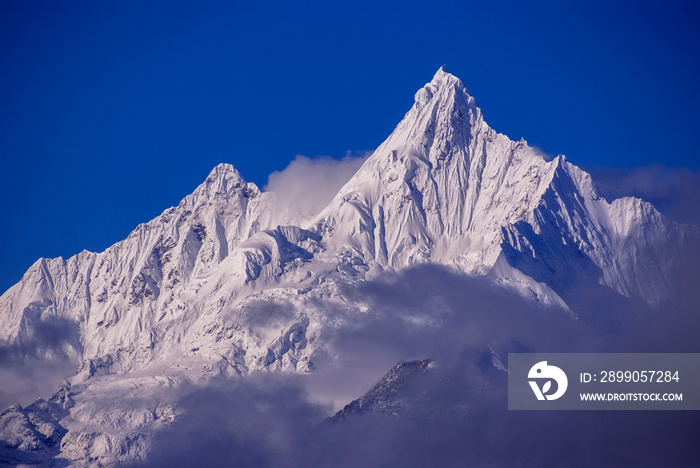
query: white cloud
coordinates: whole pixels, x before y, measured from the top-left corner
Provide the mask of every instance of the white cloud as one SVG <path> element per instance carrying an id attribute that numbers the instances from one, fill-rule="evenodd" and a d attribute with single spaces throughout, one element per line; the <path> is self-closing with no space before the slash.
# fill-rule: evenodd
<path id="1" fill-rule="evenodd" d="M 306 221 L 310 219 L 321 211 L 333 198 L 347 181 L 353 176 L 371 153 L 364 153 L 356 154 L 348 153 L 343 159 L 339 160 L 326 156 L 314 158 L 298 155 L 283 171 L 276 171 L 270 174 L 267 184 L 264 189 L 269 194 L 272 206 L 281 217 L 281 224 L 288 224 L 296 220 Z"/>
<path id="2" fill-rule="evenodd" d="M 700 170 L 692 170 L 685 168 L 676 168 L 657 165 L 632 167 L 628 169 L 593 166 L 584 168 L 591 174 L 595 186 L 604 197 L 609 200 L 627 196 L 632 196 L 640 198 L 653 204 L 657 209 L 670 218 L 675 221 L 700 225 Z"/>

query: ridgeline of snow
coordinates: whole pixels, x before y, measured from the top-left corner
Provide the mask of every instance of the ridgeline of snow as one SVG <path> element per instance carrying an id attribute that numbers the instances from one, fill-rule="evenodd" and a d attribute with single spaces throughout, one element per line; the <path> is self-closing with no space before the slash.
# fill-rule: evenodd
<path id="1" fill-rule="evenodd" d="M 19 349 L 33 348 L 44 359 L 67 357 L 80 365 L 78 371 L 49 402 L 42 400 L 26 408 L 14 407 L 0 414 L 1 440 L 16 440 L 15 450 L 0 454 L 0 459 L 33 461 L 58 456 L 79 464 L 126 462 L 143 458 L 150 435 L 175 417 L 177 410 L 165 396 L 141 401 L 142 389 L 153 395 L 184 380 L 205 380 L 217 375 L 242 375 L 267 368 L 309 372 L 318 360 L 333 359 L 334 352 L 325 339 L 328 330 L 343 325 L 329 321 L 320 304 L 334 303 L 363 312 L 363 303 L 347 303 L 341 287 L 424 262 L 446 265 L 472 275 L 483 275 L 538 302 L 567 308 L 567 297 L 580 284 L 601 284 L 622 295 L 657 306 L 668 296 L 667 272 L 681 259 L 685 244 L 698 236 L 697 228 L 673 223 L 640 199 L 625 198 L 608 203 L 595 192 L 589 175 L 560 156 L 548 162 L 523 140 L 515 142 L 491 129 L 460 80 L 442 69 L 415 95 L 415 104 L 389 137 L 342 188 L 331 203 L 310 221 L 291 220 L 294 225 L 278 226 L 288 214 L 276 213 L 274 203 L 252 183 L 246 183 L 232 165 L 220 164 L 192 194 L 102 253 L 83 252 L 71 258 L 39 259 L 17 284 L 0 297 L 0 343 Z M 36 330 L 57 317 L 76 326 L 77 339 L 42 344 Z M 116 393 L 124 402 L 99 403 Z"/>

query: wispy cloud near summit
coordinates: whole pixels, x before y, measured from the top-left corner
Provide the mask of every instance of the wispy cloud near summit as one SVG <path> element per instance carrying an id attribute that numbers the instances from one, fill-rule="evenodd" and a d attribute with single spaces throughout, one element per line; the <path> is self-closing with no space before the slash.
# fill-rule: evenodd
<path id="1" fill-rule="evenodd" d="M 276 171 L 270 174 L 265 190 L 271 194 L 272 204 L 280 214 L 286 213 L 288 219 L 296 219 L 301 218 L 307 220 L 319 213 L 333 198 L 347 181 L 353 176 L 370 154 L 369 152 L 352 153 L 348 152 L 345 157 L 339 160 L 326 156 L 311 158 L 299 154 L 283 171 Z"/>

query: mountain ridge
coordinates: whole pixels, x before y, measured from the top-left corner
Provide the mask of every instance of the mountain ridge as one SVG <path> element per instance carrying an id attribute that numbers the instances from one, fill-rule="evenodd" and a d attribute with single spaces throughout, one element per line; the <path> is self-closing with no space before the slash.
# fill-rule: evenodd
<path id="1" fill-rule="evenodd" d="M 138 308 L 140 317 L 119 335 L 131 335 L 143 347 L 152 347 L 149 338 L 140 337 L 142 331 L 158 320 L 181 295 L 190 296 L 214 276 L 219 283 L 235 281 L 238 291 L 263 280 L 273 284 L 291 269 L 316 260 L 332 269 L 346 263 L 354 272 L 404 268 L 424 261 L 450 265 L 468 274 L 487 275 L 542 302 L 567 307 L 563 295 L 579 281 L 577 275 L 587 275 L 627 297 L 638 297 L 649 304 L 661 304 L 669 286 L 651 279 L 665 276 L 658 267 L 647 273 L 642 284 L 632 254 L 648 246 L 644 234 L 652 224 L 656 234 L 651 243 L 664 241 L 672 264 L 687 238 L 697 235 L 697 228 L 670 222 L 642 200 L 624 198 L 608 203 L 597 194 L 589 175 L 559 156 L 547 162 L 522 140 L 515 143 L 487 126 L 480 110 L 460 80 L 441 68 L 430 82 L 416 93 L 414 105 L 387 140 L 373 153 L 324 210 L 313 219 L 295 228 L 279 226 L 266 195 L 255 184 L 246 182 L 231 164 L 218 164 L 195 191 L 151 221 L 138 225 L 127 238 L 99 253 L 84 251 L 67 259 L 39 259 L 19 282 L 0 297 L 4 318 L 0 335 L 5 344 L 29 339 L 32 324 L 43 314 L 62 315 L 59 309 L 70 310 L 69 318 L 81 324 L 82 332 L 94 333 L 83 350 L 63 350 L 68 356 L 98 356 L 119 349 L 119 339 L 108 343 L 97 328 L 118 326 L 125 311 Z M 571 270 L 570 279 L 557 272 Z M 588 265 L 569 265 L 566 259 Z"/>
<path id="2" fill-rule="evenodd" d="M 111 463 L 133 452 L 130 444 L 143 444 L 162 422 L 135 410 L 120 410 L 124 420 L 115 422 L 109 408 L 97 408 L 91 399 L 133 385 L 126 394 L 138 397 L 136 388 L 153 389 L 175 386 L 184 380 L 204 381 L 217 376 L 239 376 L 262 370 L 312 371 L 318 363 L 331 361 L 338 356 L 329 337 L 348 323 L 328 316 L 327 307 L 348 310 L 348 317 L 365 313 L 369 305 L 347 293 L 349 287 L 424 263 L 440 264 L 466 275 L 484 276 L 538 304 L 570 312 L 569 298 L 581 285 L 594 284 L 652 306 L 662 304 L 673 286 L 664 279 L 680 260 L 687 245 L 700 237 L 700 228 L 673 223 L 640 199 L 624 198 L 608 203 L 597 193 L 589 175 L 560 156 L 548 161 L 523 140 L 516 142 L 490 128 L 461 80 L 442 69 L 415 95 L 415 103 L 395 129 L 323 210 L 310 220 L 278 213 L 268 194 L 245 180 L 231 164 L 218 164 L 193 193 L 152 220 L 137 226 L 128 237 L 99 253 L 84 251 L 70 258 L 39 259 L 18 282 L 0 297 L 0 342 L 6 347 L 35 347 L 44 359 L 68 358 L 76 363 L 77 374 L 69 379 L 62 393 L 74 395 L 69 417 L 60 423 L 67 432 L 61 451 L 79 460 L 97 459 Z M 75 325 L 77 336 L 60 334 L 49 344 L 41 342 L 40 328 L 58 318 Z M 170 414 L 177 411 L 167 404 L 153 403 Z"/>

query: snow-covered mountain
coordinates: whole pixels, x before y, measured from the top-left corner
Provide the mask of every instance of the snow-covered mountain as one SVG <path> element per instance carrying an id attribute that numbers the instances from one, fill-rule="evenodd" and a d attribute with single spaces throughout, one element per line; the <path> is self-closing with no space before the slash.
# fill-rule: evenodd
<path id="1" fill-rule="evenodd" d="M 663 243 L 668 250 L 666 257 L 672 262 L 677 257 L 689 231 L 665 219 L 651 206 L 638 199 L 624 198 L 610 204 L 597 194 L 589 175 L 560 156 L 548 162 L 524 141 L 514 142 L 490 128 L 483 119 L 482 113 L 459 79 L 441 69 L 427 85 L 417 92 L 414 106 L 390 136 L 347 184 L 319 217 L 319 229 L 329 244 L 342 245 L 383 266 L 401 268 L 416 262 L 428 261 L 454 266 L 470 274 L 487 274 L 534 294 L 544 301 L 557 300 L 584 277 L 600 282 L 626 296 L 638 297 L 651 304 L 662 302 L 669 286 L 660 281 L 668 264 L 646 262 L 645 250 Z"/>
<path id="2" fill-rule="evenodd" d="M 308 222 L 276 212 L 268 194 L 249 183 L 230 165 L 221 163 L 191 195 L 150 222 L 138 226 L 126 239 L 97 254 L 85 251 L 68 259 L 40 259 L 0 299 L 0 342 L 8 349 L 31 350 L 44 359 L 70 358 L 79 365 L 78 371 L 48 403 L 41 401 L 27 408 L 15 407 L 0 415 L 0 436 L 18 452 L 39 450 L 44 458 L 57 454 L 78 464 L 105 463 L 143 458 L 149 435 L 176 417 L 177 409 L 166 395 L 140 401 L 145 391 L 154 395 L 185 380 L 204 380 L 219 375 L 244 375 L 267 368 L 310 372 L 318 362 L 334 359 L 335 351 L 327 338 L 329 331 L 345 325 L 324 313 L 330 303 L 360 313 L 368 306 L 345 297 L 347 287 L 422 263 L 442 264 L 469 275 L 483 276 L 534 301 L 567 309 L 569 295 L 581 284 L 596 284 L 654 307 L 664 302 L 670 291 L 668 273 L 682 258 L 686 245 L 699 239 L 698 228 L 673 223 L 640 199 L 624 198 L 609 203 L 597 194 L 589 175 L 560 156 L 548 161 L 522 140 L 515 142 L 491 129 L 461 81 L 441 68 L 431 81 L 415 94 L 415 103 L 387 140 L 374 152 L 325 209 Z M 42 342 L 43 330 L 57 319 L 75 326 L 77 337 Z M 116 392 L 123 401 L 115 406 L 99 403 Z M 31 444 L 25 436 L 49 433 Z M 34 421 L 45 421 L 44 433 Z"/>
<path id="3" fill-rule="evenodd" d="M 397 364 L 371 389 L 365 395 L 351 402 L 333 416 L 330 421 L 337 423 L 352 417 L 365 414 L 382 415 L 391 417 L 399 415 L 408 403 L 406 397 L 402 398 L 402 390 L 421 374 L 427 372 L 432 362 L 429 358 L 421 361 L 414 361 Z"/>

